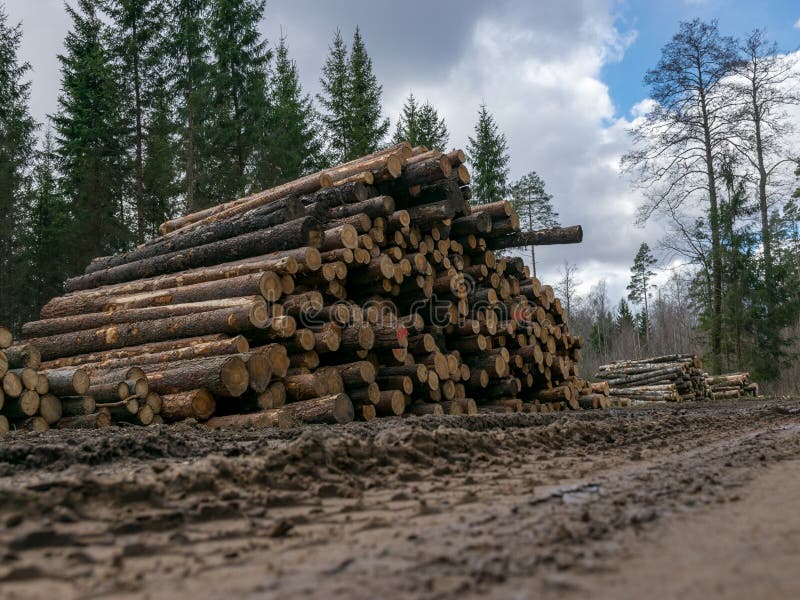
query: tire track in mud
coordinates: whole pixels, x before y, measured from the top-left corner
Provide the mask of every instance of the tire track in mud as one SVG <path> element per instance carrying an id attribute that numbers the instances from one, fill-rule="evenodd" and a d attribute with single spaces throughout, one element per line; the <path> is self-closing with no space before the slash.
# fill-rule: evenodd
<path id="1" fill-rule="evenodd" d="M 41 439 L 18 437 L 0 448 L 0 524 L 0 548 L 4 558 L 0 573 L 0 596 L 11 597 L 45 590 L 63 597 L 105 593 L 158 596 L 230 597 L 232 593 L 270 597 L 372 598 L 389 593 L 411 597 L 470 597 L 501 590 L 518 592 L 534 575 L 542 593 L 564 593 L 563 575 L 612 568 L 624 555 L 625 537 L 700 506 L 730 501 L 764 464 L 800 456 L 798 403 L 794 402 L 752 403 L 614 411 L 558 416 L 493 415 L 488 418 L 420 419 L 285 432 L 243 432 L 211 436 L 199 427 L 169 428 L 157 433 L 116 432 L 95 448 L 96 435 L 48 438 L 46 450 L 37 450 Z"/>

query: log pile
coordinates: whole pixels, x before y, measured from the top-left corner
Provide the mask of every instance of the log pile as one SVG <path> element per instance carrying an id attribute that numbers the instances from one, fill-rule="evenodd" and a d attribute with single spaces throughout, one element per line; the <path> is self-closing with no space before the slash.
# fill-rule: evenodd
<path id="1" fill-rule="evenodd" d="M 95 258 L 82 274 L 65 282 L 67 293 L 46 303 L 39 320 L 22 326 L 26 343 L 39 349 L 47 377 L 60 382 L 59 392 L 71 418 L 65 426 L 89 426 L 114 421 L 145 424 L 195 418 L 213 427 L 282 426 L 294 423 L 335 423 L 386 416 L 601 408 L 614 404 L 610 389 L 581 380 L 576 369 L 583 340 L 569 333 L 560 300 L 516 258 L 497 259 L 492 249 L 531 243 L 519 233 L 519 219 L 507 201 L 472 206 L 464 152 L 443 153 L 403 143 L 311 176 L 161 224 L 161 235 L 124 254 Z M 89 379 L 86 389 L 66 385 L 78 373 Z M 548 231 L 541 239 L 558 242 L 559 232 Z M 562 236 L 574 241 L 580 227 Z"/>
<path id="2" fill-rule="evenodd" d="M 645 401 L 659 401 L 676 402 L 702 400 L 709 396 L 708 388 L 702 362 L 696 355 L 681 355 L 677 354 L 634 360 L 617 361 L 599 367 L 595 377 L 608 384 L 610 396 Z"/>
<path id="3" fill-rule="evenodd" d="M 750 380 L 749 373 L 738 373 L 706 377 L 706 382 L 709 388 L 710 398 L 714 400 L 735 399 L 747 396 L 758 396 L 759 392 L 759 388 L 757 383 Z"/>
<path id="4" fill-rule="evenodd" d="M 58 382 L 51 384 L 46 372 L 41 369 L 41 357 L 37 347 L 27 344 L 15 344 L 11 332 L 4 327 L 0 327 L 0 434 L 13 429 L 26 429 L 36 431 L 44 431 L 62 419 L 62 401 L 53 394 L 58 392 Z M 88 379 L 84 373 L 78 373 L 75 380 L 78 385 L 88 384 Z"/>

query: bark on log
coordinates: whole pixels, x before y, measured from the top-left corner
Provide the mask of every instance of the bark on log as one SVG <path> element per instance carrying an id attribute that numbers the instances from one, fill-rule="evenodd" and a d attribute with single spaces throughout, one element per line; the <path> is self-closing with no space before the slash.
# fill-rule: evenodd
<path id="1" fill-rule="evenodd" d="M 322 225 L 311 217 L 303 217 L 278 226 L 245 234 L 181 251 L 173 252 L 69 279 L 65 282 L 65 290 L 69 292 L 88 289 L 197 268 L 216 265 L 224 261 L 234 261 L 273 252 L 291 249 L 302 246 L 319 247 L 322 240 Z"/>
<path id="2" fill-rule="evenodd" d="M 164 396 L 204 388 L 217 396 L 230 397 L 240 397 L 249 387 L 249 374 L 244 360 L 238 356 L 221 356 L 181 361 L 159 365 L 148 365 L 144 367 L 151 390 Z"/>
<path id="3" fill-rule="evenodd" d="M 269 271 L 277 273 L 297 273 L 300 267 L 300 258 L 311 271 L 318 269 L 321 263 L 319 251 L 313 247 L 301 249 L 225 263 L 211 267 L 196 269 L 108 286 L 90 290 L 83 290 L 52 299 L 42 308 L 41 317 L 48 318 L 93 312 L 97 312 L 94 308 L 99 301 L 107 301 L 111 296 L 127 296 L 228 279 L 244 275 Z"/>
<path id="4" fill-rule="evenodd" d="M 78 354 L 102 351 L 167 340 L 172 338 L 197 336 L 223 332 L 233 334 L 265 327 L 267 323 L 267 309 L 265 301 L 258 301 L 248 305 L 216 310 L 204 313 L 106 327 L 95 330 L 83 331 L 38 338 L 29 341 L 41 349 L 43 358 L 47 360 Z"/>
<path id="5" fill-rule="evenodd" d="M 93 313 L 30 322 L 23 325 L 22 331 L 28 338 L 43 337 L 99 328 L 113 325 L 147 321 L 208 312 L 215 310 L 252 304 L 260 300 L 262 296 L 250 296 L 184 303 L 109 312 Z"/>
<path id="6" fill-rule="evenodd" d="M 354 406 L 348 395 L 341 393 L 287 404 L 282 410 L 296 419 L 305 423 L 346 423 L 352 421 L 354 417 Z"/>
<path id="7" fill-rule="evenodd" d="M 169 234 L 184 229 L 195 228 L 240 214 L 245 213 L 258 207 L 277 201 L 288 196 L 309 194 L 332 185 L 330 176 L 320 172 L 287 183 L 252 195 L 225 203 L 162 223 L 159 227 L 159 231 L 165 238 Z"/>
<path id="8" fill-rule="evenodd" d="M 225 428 L 260 428 L 264 427 L 289 428 L 294 424 L 290 414 L 281 409 L 269 409 L 249 414 L 235 414 L 210 418 L 205 424 L 210 428 L 214 429 Z"/>
<path id="9" fill-rule="evenodd" d="M 4 350 L 7 361 L 8 368 L 14 369 L 17 368 L 30 368 L 37 369 L 41 366 L 42 356 L 40 350 L 36 345 L 29 342 L 18 344 L 11 346 Z"/>
<path id="10" fill-rule="evenodd" d="M 95 398 L 91 396 L 73 396 L 71 397 L 61 397 L 62 411 L 64 417 L 70 417 L 93 414 L 97 412 Z"/>
<path id="11" fill-rule="evenodd" d="M 162 407 L 161 414 L 166 422 L 174 422 L 190 418 L 194 418 L 200 420 L 207 420 L 213 415 L 216 408 L 216 404 L 213 395 L 208 391 L 204 389 L 195 389 L 173 394 L 167 394 L 162 396 Z"/>
<path id="12" fill-rule="evenodd" d="M 47 370 L 41 372 L 47 376 L 51 393 L 57 396 L 82 396 L 86 394 L 90 386 L 90 380 L 88 371 L 81 367 L 70 367 L 70 368 Z"/>
<path id="13" fill-rule="evenodd" d="M 502 237 L 497 237 L 487 240 L 487 246 L 493 250 L 501 250 L 505 248 L 516 248 L 526 246 L 548 246 L 558 244 L 580 244 L 583 240 L 583 228 L 579 225 L 574 225 L 570 227 L 556 227 L 549 229 L 543 229 L 535 231 L 513 233 Z"/>
<path id="14" fill-rule="evenodd" d="M 55 426 L 55 428 L 62 429 L 99 429 L 111 426 L 111 416 L 109 412 L 105 411 L 101 411 L 93 414 L 71 416 L 62 418 Z"/>
<path id="15" fill-rule="evenodd" d="M 181 360 L 206 356 L 243 353 L 249 351 L 249 345 L 243 336 L 237 336 L 230 338 L 224 334 L 213 334 L 211 335 L 179 339 L 127 347 L 116 350 L 79 355 L 42 362 L 42 369 L 56 369 L 71 366 L 119 361 L 114 363 L 114 367 L 120 367 L 130 364 L 135 364 L 140 360 L 145 364 L 149 361 L 145 359 L 128 360 L 136 357 L 164 354 L 166 358 L 157 362 L 167 362 L 171 360 Z"/>

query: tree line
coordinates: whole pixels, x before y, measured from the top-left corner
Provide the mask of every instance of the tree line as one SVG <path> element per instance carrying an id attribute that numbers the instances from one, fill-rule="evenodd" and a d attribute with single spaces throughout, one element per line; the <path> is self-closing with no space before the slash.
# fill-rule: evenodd
<path id="1" fill-rule="evenodd" d="M 796 130 L 786 108 L 800 103 L 797 55 L 785 54 L 758 28 L 740 40 L 720 33 L 717 22 L 696 20 L 681 23 L 678 31 L 662 50 L 660 60 L 644 77 L 654 104 L 633 130 L 634 149 L 621 159 L 623 168 L 639 183 L 647 200 L 640 207 L 640 222 L 658 218 L 669 231 L 660 243 L 667 256 L 680 258 L 692 268 L 690 296 L 699 313 L 698 329 L 708 350 L 707 357 L 711 369 L 749 369 L 762 379 L 775 379 L 794 356 L 792 332 L 800 312 L 798 285 L 797 204 L 791 193 L 791 176 L 798 163 L 798 148 L 791 145 Z M 647 280 L 642 278 L 647 261 L 639 260 L 640 272 L 636 296 L 644 311 L 644 327 L 647 334 Z"/>
<path id="2" fill-rule="evenodd" d="M 23 26 L 10 24 L 4 6 L 0 3 L 0 209 L 4 216 L 0 228 L 0 322 L 15 327 L 36 315 L 43 302 L 60 293 L 63 279 L 81 272 L 91 258 L 123 251 L 156 235 L 159 223 L 178 215 L 227 201 L 372 152 L 389 143 L 406 140 L 440 150 L 448 149 L 449 133 L 445 121 L 431 104 L 409 93 L 391 136 L 389 120 L 383 116 L 382 91 L 358 26 L 349 44 L 337 29 L 321 69 L 319 94 L 314 96 L 304 91 L 285 36 L 271 46 L 258 29 L 265 16 L 265 0 L 76 0 L 65 6 L 71 23 L 60 59 L 61 83 L 56 112 L 38 124 L 29 112 L 31 66 L 19 58 Z M 473 172 L 488 183 L 478 188 L 477 200 L 498 199 L 501 190 L 490 170 L 507 177 L 507 149 L 490 146 L 501 138 L 485 105 L 480 108 Z M 488 122 L 493 128 L 486 139 L 482 137 Z"/>

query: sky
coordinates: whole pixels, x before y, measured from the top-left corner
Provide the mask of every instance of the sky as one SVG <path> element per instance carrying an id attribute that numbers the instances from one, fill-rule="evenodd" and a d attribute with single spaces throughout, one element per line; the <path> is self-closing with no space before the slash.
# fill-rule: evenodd
<path id="1" fill-rule="evenodd" d="M 465 148 L 473 131 L 479 104 L 484 101 L 508 140 L 512 181 L 533 169 L 543 177 L 564 225 L 582 224 L 584 232 L 583 244 L 537 248 L 539 279 L 554 284 L 566 260 L 579 268 L 580 293 L 604 278 L 613 303 L 624 295 L 634 255 L 643 240 L 655 248 L 663 233 L 657 222 L 640 228 L 633 223 L 641 195 L 619 172 L 619 158 L 631 147 L 628 129 L 649 94 L 642 82 L 645 72 L 656 65 L 662 47 L 671 39 L 681 20 L 718 18 L 722 34 L 740 36 L 759 26 L 787 53 L 800 50 L 800 2 L 789 0 L 498 0 L 490 2 L 473 0 L 406 0 L 400 4 L 363 0 L 269 0 L 261 30 L 271 44 L 284 34 L 307 92 L 319 91 L 319 74 L 336 27 L 349 41 L 357 24 L 361 29 L 378 79 L 383 86 L 384 111 L 394 124 L 407 93 L 430 101 L 446 119 L 452 147 Z M 69 23 L 61 0 L 4 0 L 11 23 L 23 22 L 22 56 L 32 64 L 31 111 L 42 122 L 55 111 L 59 84 L 59 54 Z"/>

